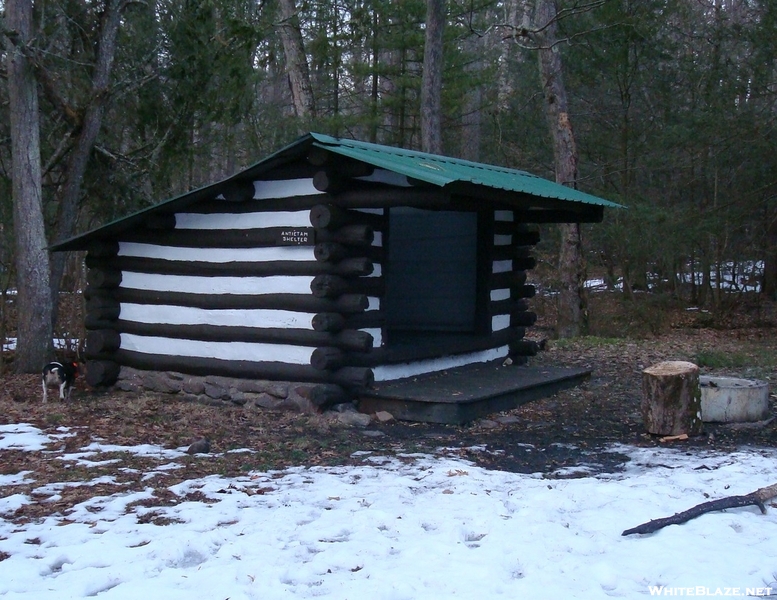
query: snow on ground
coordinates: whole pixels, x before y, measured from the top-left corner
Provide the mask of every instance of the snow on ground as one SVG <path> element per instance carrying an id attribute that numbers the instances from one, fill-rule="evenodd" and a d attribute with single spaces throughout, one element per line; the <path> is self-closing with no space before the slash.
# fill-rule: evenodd
<path id="1" fill-rule="evenodd" d="M 0 597 L 42 600 L 93 597 L 134 600 L 323 598 L 395 600 L 456 598 L 475 599 L 507 598 L 560 599 L 630 598 L 655 596 L 760 595 L 777 592 L 777 510 L 772 506 L 764 516 L 754 506 L 705 515 L 680 526 L 671 526 L 652 535 L 621 537 L 621 531 L 654 518 L 670 515 L 712 498 L 747 493 L 777 481 L 777 451 L 747 448 L 730 454 L 617 446 L 612 449 L 632 457 L 622 473 L 574 479 L 557 479 L 487 470 L 459 460 L 421 455 L 382 457 L 361 453 L 362 467 L 301 467 L 228 479 L 216 475 L 170 487 L 175 494 L 207 501 L 186 500 L 175 506 L 153 505 L 153 489 L 95 497 L 75 507 L 73 512 L 23 524 L 0 519 Z M 0 448 L 28 449 L 55 448 L 64 431 L 52 437 L 26 424 L 0 426 Z M 30 472 L 1 476 L 0 486 L 12 492 L 0 500 L 0 516 L 7 516 L 32 498 L 13 491 L 15 485 L 30 484 Z M 162 461 L 174 461 L 179 452 L 144 446 L 124 451 L 156 453 Z M 99 461 L 99 444 L 64 459 Z"/>

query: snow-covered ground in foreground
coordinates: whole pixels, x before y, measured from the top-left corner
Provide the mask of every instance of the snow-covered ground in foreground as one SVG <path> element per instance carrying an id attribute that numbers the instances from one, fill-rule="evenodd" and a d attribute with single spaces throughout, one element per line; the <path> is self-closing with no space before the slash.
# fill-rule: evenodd
<path id="1" fill-rule="evenodd" d="M 755 506 L 715 513 L 645 536 L 620 536 L 623 530 L 654 518 L 671 515 L 709 499 L 750 492 L 777 481 L 777 451 L 746 448 L 730 454 L 617 446 L 616 450 L 632 457 L 622 473 L 577 479 L 553 479 L 488 470 L 461 461 L 424 455 L 389 458 L 364 454 L 362 467 L 298 468 L 227 479 L 215 475 L 169 488 L 178 495 L 203 494 L 208 502 L 187 500 L 175 506 L 153 505 L 153 489 L 93 497 L 70 513 L 22 524 L 0 519 L 0 597 L 42 600 L 91 597 L 138 600 L 319 598 L 396 600 L 458 598 L 589 599 L 619 597 L 737 595 L 777 593 L 777 510 L 772 506 L 764 516 Z M 38 450 L 44 447 L 63 460 L 100 461 L 100 444 L 73 455 L 61 456 L 56 450 L 67 430 L 50 437 L 27 424 L 0 426 L 0 453 L 9 448 Z M 0 516 L 10 517 L 16 508 L 34 500 L 13 488 L 31 482 L 31 472 L 0 475 L 0 489 L 12 492 L 0 500 Z M 161 468 L 174 468 L 181 452 L 141 446 L 123 450 L 159 456 Z"/>

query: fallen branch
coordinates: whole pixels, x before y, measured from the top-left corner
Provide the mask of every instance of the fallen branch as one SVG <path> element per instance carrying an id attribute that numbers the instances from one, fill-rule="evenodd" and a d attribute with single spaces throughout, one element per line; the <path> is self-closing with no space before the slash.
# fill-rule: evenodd
<path id="1" fill-rule="evenodd" d="M 765 501 L 777 496 L 777 483 L 745 495 L 731 496 L 703 503 L 685 511 L 676 514 L 672 516 L 649 521 L 638 526 L 624 531 L 621 536 L 636 534 L 645 534 L 652 533 L 670 525 L 685 523 L 703 514 L 726 509 L 753 505 L 758 506 L 762 514 L 766 513 Z"/>

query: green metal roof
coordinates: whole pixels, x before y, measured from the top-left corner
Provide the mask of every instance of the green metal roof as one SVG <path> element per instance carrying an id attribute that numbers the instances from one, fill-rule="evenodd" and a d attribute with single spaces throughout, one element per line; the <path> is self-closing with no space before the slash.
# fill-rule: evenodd
<path id="1" fill-rule="evenodd" d="M 341 139 L 311 132 L 310 136 L 316 141 L 314 145 L 345 156 L 371 164 L 377 167 L 400 173 L 411 178 L 442 187 L 456 183 L 465 183 L 546 198 L 621 209 L 621 205 L 539 177 L 523 171 L 415 151 L 358 141 Z"/>
<path id="2" fill-rule="evenodd" d="M 250 178 L 261 179 L 263 174 L 279 166 L 305 158 L 312 145 L 422 182 L 455 191 L 464 185 L 467 193 L 478 189 L 503 191 L 551 201 L 571 202 L 600 207 L 623 208 L 617 204 L 536 176 L 523 171 L 371 143 L 334 137 L 316 133 L 309 133 L 253 165 L 226 179 L 177 196 L 51 246 L 50 251 L 83 250 L 91 240 L 115 235 L 120 232 L 142 224 L 147 217 L 156 213 L 179 211 L 194 203 L 215 197 L 223 190 L 223 186 L 232 181 Z"/>

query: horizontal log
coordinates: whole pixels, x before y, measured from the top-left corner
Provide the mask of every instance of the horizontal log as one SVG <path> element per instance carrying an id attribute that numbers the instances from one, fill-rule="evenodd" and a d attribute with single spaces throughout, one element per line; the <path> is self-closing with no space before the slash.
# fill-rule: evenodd
<path id="1" fill-rule="evenodd" d="M 312 319 L 312 324 L 314 331 L 335 332 L 342 330 L 346 325 L 346 320 L 345 316 L 339 313 L 326 312 L 314 315 Z"/>
<path id="2" fill-rule="evenodd" d="M 84 317 L 84 325 L 87 332 L 94 330 L 107 329 L 115 326 L 116 319 L 104 319 L 98 314 L 93 314 L 87 313 Z"/>
<path id="3" fill-rule="evenodd" d="M 512 245 L 505 245 L 503 246 L 494 246 L 492 250 L 492 258 L 495 260 L 516 260 L 532 258 L 532 253 L 534 249 L 532 246 L 520 245 L 516 246 Z"/>
<path id="4" fill-rule="evenodd" d="M 330 204 L 322 204 L 312 207 L 310 214 L 310 221 L 313 226 L 318 229 L 327 229 L 334 230 L 349 225 L 360 224 L 369 226 L 375 229 L 381 230 L 385 228 L 386 219 L 381 215 L 346 209 Z"/>
<path id="5" fill-rule="evenodd" d="M 255 192 L 254 182 L 250 180 L 233 180 L 224 184 L 221 194 L 227 202 L 234 203 L 239 203 L 246 202 L 253 199 Z"/>
<path id="6" fill-rule="evenodd" d="M 371 226 L 362 224 L 354 224 L 352 225 L 347 225 L 335 230 L 323 229 L 316 229 L 316 242 L 334 242 L 348 245 L 369 246 L 374 242 L 374 230 Z"/>
<path id="7" fill-rule="evenodd" d="M 511 288 L 511 293 L 512 297 L 517 298 L 533 298 L 536 294 L 536 286 L 529 284 L 524 285 L 516 286 Z"/>
<path id="8" fill-rule="evenodd" d="M 489 314 L 493 315 L 510 314 L 510 315 L 528 310 L 529 306 L 527 300 L 523 299 L 516 300 L 514 299 L 506 299 L 508 300 L 491 301 L 489 304 Z"/>
<path id="9" fill-rule="evenodd" d="M 313 186 L 319 191 L 334 194 L 341 192 L 349 188 L 351 181 L 349 177 L 340 174 L 332 170 L 324 169 L 316 172 L 313 178 Z"/>
<path id="10" fill-rule="evenodd" d="M 107 294 L 102 294 L 92 293 L 86 296 L 86 307 L 87 311 L 105 308 L 118 308 L 120 304 L 116 297 L 115 290 L 110 290 L 111 293 Z M 96 291 L 93 287 L 88 289 Z"/>
<path id="11" fill-rule="evenodd" d="M 171 230 L 175 228 L 176 224 L 176 219 L 175 214 L 171 213 L 156 212 L 146 217 L 143 222 L 144 228 L 152 230 Z"/>
<path id="12" fill-rule="evenodd" d="M 333 333 L 302 329 L 282 328 L 264 328 L 240 326 L 224 326 L 204 324 L 188 325 L 157 323 L 144 323 L 118 319 L 111 328 L 117 332 L 145 336 L 155 336 L 164 338 L 219 342 L 236 342 L 281 344 L 311 347 L 330 346 L 354 352 L 368 352 L 372 350 L 374 339 L 368 332 L 353 330 L 344 330 L 338 333 Z"/>
<path id="13" fill-rule="evenodd" d="M 85 305 L 85 319 L 86 323 L 92 323 L 96 326 L 90 327 L 87 324 L 87 329 L 96 330 L 102 328 L 99 323 L 107 323 L 106 328 L 110 329 L 113 328 L 113 322 L 119 317 L 121 308 L 120 303 L 114 294 L 106 295 L 95 293 L 101 291 L 99 288 L 86 288 L 90 291 L 89 295 L 84 295 L 86 300 Z M 119 290 L 109 290 L 114 292 Z"/>
<path id="14" fill-rule="evenodd" d="M 113 239 L 97 239 L 89 242 L 87 249 L 88 256 L 99 257 L 108 257 L 117 255 L 119 250 L 119 244 L 117 240 Z"/>
<path id="15" fill-rule="evenodd" d="M 120 335 L 116 330 L 110 329 L 100 329 L 100 330 L 87 331 L 86 338 L 85 351 L 87 356 L 101 354 L 115 351 L 120 347 L 121 343 Z"/>
<path id="16" fill-rule="evenodd" d="M 533 269 L 537 266 L 537 262 L 536 258 L 532 257 L 520 258 L 513 258 L 513 269 L 518 270 L 529 270 Z"/>
<path id="17" fill-rule="evenodd" d="M 324 242 L 320 243 L 317 243 L 314 248 L 314 255 L 317 260 L 324 262 L 336 262 L 348 257 L 353 256 L 355 251 L 343 245 L 333 242 Z"/>
<path id="18" fill-rule="evenodd" d="M 95 288 L 88 285 L 84 288 L 83 295 L 85 300 L 88 301 L 92 300 L 96 302 L 103 301 L 116 300 L 116 293 L 120 288 L 109 289 L 101 288 Z"/>
<path id="19" fill-rule="evenodd" d="M 316 297 L 321 298 L 335 298 L 351 291 L 350 283 L 346 280 L 340 277 L 329 275 L 321 275 L 315 277 L 310 285 L 312 294 Z"/>
<path id="20" fill-rule="evenodd" d="M 247 277 L 274 276 L 315 276 L 321 274 L 334 274 L 348 276 L 370 275 L 374 269 L 372 261 L 363 257 L 346 259 L 333 264 L 316 261 L 273 261 L 257 262 L 239 261 L 223 263 L 196 261 L 166 260 L 142 257 L 117 256 L 113 258 L 87 258 L 86 264 L 92 269 L 105 269 L 109 266 L 118 270 L 154 274 L 197 276 Z"/>
<path id="21" fill-rule="evenodd" d="M 122 280 L 122 275 L 121 271 L 105 268 L 90 268 L 87 273 L 87 284 L 94 288 L 104 288 L 106 289 L 117 288 L 120 284 Z"/>
<path id="22" fill-rule="evenodd" d="M 91 322 L 108 322 L 115 321 L 120 315 L 120 305 L 117 301 L 112 303 L 107 300 L 98 304 L 91 304 L 91 301 L 87 301 L 86 318 Z"/>
<path id="23" fill-rule="evenodd" d="M 351 351 L 368 352 L 372 350 L 374 345 L 374 339 L 372 335 L 367 332 L 353 329 L 346 329 L 330 335 L 336 347 Z"/>
<path id="24" fill-rule="evenodd" d="M 441 189 L 398 188 L 393 186 L 368 184 L 361 188 L 352 189 L 330 196 L 330 202 L 334 205 L 345 208 L 389 208 L 399 206 L 433 209 L 451 209 L 454 204 L 449 193 Z"/>
<path id="25" fill-rule="evenodd" d="M 249 248 L 272 247 L 284 245 L 280 241 L 283 233 L 290 229 L 298 229 L 289 227 L 270 227 L 266 228 L 212 230 L 204 229 L 176 229 L 168 231 L 148 231 L 141 229 L 134 229 L 120 234 L 118 239 L 122 241 L 188 248 Z M 315 233 L 310 243 L 315 243 Z"/>
<path id="26" fill-rule="evenodd" d="M 321 242 L 314 245 L 314 255 L 316 260 L 335 263 L 343 259 L 359 257 L 365 257 L 373 261 L 382 263 L 385 259 L 383 248 L 375 246 L 349 246 L 333 242 Z"/>
<path id="27" fill-rule="evenodd" d="M 357 367 L 342 367 L 329 376 L 333 382 L 350 389 L 359 389 L 369 387 L 374 383 L 374 374 L 371 368 Z"/>
<path id="28" fill-rule="evenodd" d="M 368 308 L 370 299 L 364 294 L 345 294 L 336 299 L 317 298 L 312 295 L 283 293 L 250 295 L 246 294 L 197 294 L 182 292 L 168 292 L 119 288 L 114 291 L 115 299 L 123 303 L 181 306 L 210 309 L 273 309 L 307 313 L 336 312 L 347 314 L 362 312 Z"/>
<path id="29" fill-rule="evenodd" d="M 533 312 L 525 311 L 523 312 L 517 312 L 510 315 L 510 325 L 513 327 L 527 327 L 531 326 L 535 324 L 537 320 L 537 314 Z"/>
<path id="30" fill-rule="evenodd" d="M 312 321 L 313 330 L 322 331 L 336 332 L 346 328 L 351 329 L 379 328 L 385 326 L 385 314 L 381 311 L 373 310 L 350 315 L 345 315 L 338 313 L 328 312 L 315 314 Z"/>
<path id="31" fill-rule="evenodd" d="M 541 344 L 533 340 L 519 340 L 510 343 L 510 354 L 518 356 L 535 356 L 542 348 Z"/>
<path id="32" fill-rule="evenodd" d="M 312 281 L 310 286 L 312 294 L 316 297 L 321 298 L 336 298 L 345 294 L 365 294 L 369 296 L 384 296 L 385 284 L 382 277 L 364 277 L 346 278 L 335 275 L 324 274 L 322 275 L 317 275 Z"/>
<path id="33" fill-rule="evenodd" d="M 356 276 L 361 277 L 371 275 L 374 271 L 374 264 L 370 259 L 363 257 L 355 257 L 351 258 L 347 258 L 328 265 L 329 273 L 346 276 Z"/>
<path id="34" fill-rule="evenodd" d="M 334 372 L 318 370 L 309 365 L 300 365 L 269 361 L 236 361 L 199 357 L 173 356 L 157 354 L 149 354 L 120 349 L 111 356 L 117 364 L 143 370 L 162 371 L 172 371 L 186 374 L 199 375 L 206 373 L 211 375 L 249 379 L 263 379 L 273 381 L 281 381 L 335 384 L 350 389 L 367 387 L 374 382 L 374 375 L 371 369 L 362 367 L 345 367 Z"/>
<path id="35" fill-rule="evenodd" d="M 533 246 L 540 242 L 540 231 L 536 229 L 529 229 L 527 226 L 520 223 L 512 222 L 494 221 L 494 234 L 499 235 L 512 235 L 512 245 L 526 245 Z"/>
<path id="36" fill-rule="evenodd" d="M 464 335 L 436 336 L 428 340 L 420 339 L 415 344 L 403 344 L 399 346 L 392 346 L 390 340 L 390 331 L 387 345 L 363 354 L 347 353 L 343 360 L 347 365 L 373 367 L 381 365 L 402 363 L 437 358 L 459 354 L 482 351 L 507 345 L 522 339 L 525 334 L 525 329 L 521 327 L 511 327 L 495 332 L 490 335 Z"/>
<path id="37" fill-rule="evenodd" d="M 340 160 L 344 158 L 342 155 L 334 153 L 324 148 L 313 146 L 309 149 L 307 159 L 310 164 L 317 167 L 322 167 Z"/>
<path id="38" fill-rule="evenodd" d="M 311 365 L 299 365 L 268 361 L 232 361 L 212 358 L 177 356 L 143 353 L 120 349 L 113 354 L 113 358 L 121 365 L 144 370 L 161 371 L 173 371 L 186 374 L 197 375 L 203 374 L 248 379 L 262 379 L 274 381 L 284 381 L 314 383 L 339 383 L 328 371 L 315 370 Z"/>
<path id="39" fill-rule="evenodd" d="M 344 366 L 345 353 L 341 349 L 332 347 L 319 347 L 314 350 L 311 356 L 311 365 L 318 370 L 330 370 L 339 368 Z"/>
<path id="40" fill-rule="evenodd" d="M 337 172 L 346 177 L 360 177 L 367 176 L 373 173 L 374 169 L 372 165 L 334 153 L 318 147 L 312 147 L 309 152 L 308 157 L 309 164 L 319 167 L 326 167 Z"/>
<path id="41" fill-rule="evenodd" d="M 117 362 L 109 360 L 88 360 L 86 364 L 86 381 L 89 386 L 94 387 L 111 386 L 117 381 L 120 370 L 120 366 Z"/>
<path id="42" fill-rule="evenodd" d="M 311 388 L 309 395 L 311 402 L 316 406 L 322 409 L 338 404 L 342 404 L 351 400 L 351 395 L 341 386 L 334 384 L 320 384 Z"/>
<path id="43" fill-rule="evenodd" d="M 315 195 L 291 196 L 283 198 L 266 198 L 237 203 L 226 203 L 222 200 L 206 200 L 189 205 L 185 209 L 186 213 L 209 214 L 238 214 L 260 212 L 291 211 L 308 210 L 326 200 L 326 195 Z"/>
<path id="44" fill-rule="evenodd" d="M 505 272 L 492 274 L 490 278 L 490 289 L 500 289 L 521 286 L 525 284 L 527 277 L 526 271 L 513 271 L 509 272 Z"/>
<path id="45" fill-rule="evenodd" d="M 385 312 L 380 310 L 369 310 L 361 313 L 357 313 L 346 315 L 346 327 L 350 329 L 368 329 L 381 328 L 386 325 L 386 319 Z"/>

